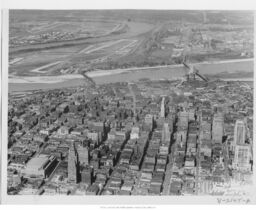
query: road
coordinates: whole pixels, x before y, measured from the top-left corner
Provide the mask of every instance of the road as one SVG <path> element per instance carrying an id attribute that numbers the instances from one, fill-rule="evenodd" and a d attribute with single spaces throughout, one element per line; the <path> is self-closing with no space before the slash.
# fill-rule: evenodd
<path id="1" fill-rule="evenodd" d="M 163 186 L 163 190 L 162 194 L 165 195 L 170 195 L 171 181 L 171 179 L 173 171 L 173 164 L 175 160 L 175 156 L 176 146 L 177 146 L 176 142 L 172 145 L 171 150 L 171 152 L 169 156 L 169 163 L 167 165 L 165 176 L 165 178 Z"/>
<path id="2" fill-rule="evenodd" d="M 63 61 L 59 61 L 45 65 L 42 66 L 34 69 L 29 71 L 32 71 L 30 72 L 43 73 L 48 73 L 48 71 L 42 71 L 42 70 L 56 65 L 61 63 Z"/>
<path id="3" fill-rule="evenodd" d="M 116 44 L 124 41 L 124 39 L 120 39 L 120 40 L 111 41 L 111 42 L 104 43 L 101 45 L 97 47 L 95 47 L 92 49 L 87 49 L 86 52 L 84 48 L 83 53 L 88 54 L 89 54 L 96 51 L 109 47 Z"/>
<path id="4" fill-rule="evenodd" d="M 196 167 L 195 182 L 195 194 L 198 195 L 199 191 L 199 184 L 200 178 L 199 180 L 200 173 L 199 168 L 200 170 L 200 140 L 198 137 L 197 141 L 197 145 L 196 158 Z"/>

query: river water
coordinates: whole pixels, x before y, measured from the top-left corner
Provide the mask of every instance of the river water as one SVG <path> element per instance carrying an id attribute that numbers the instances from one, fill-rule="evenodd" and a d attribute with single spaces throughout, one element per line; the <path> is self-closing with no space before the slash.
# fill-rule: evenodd
<path id="1" fill-rule="evenodd" d="M 102 84 L 120 82 L 130 82 L 137 81 L 141 79 L 146 78 L 153 80 L 164 79 L 175 79 L 183 76 L 187 71 L 182 67 L 167 67 L 163 68 L 157 68 L 144 70 L 128 71 L 123 73 L 93 77 L 94 81 L 98 84 Z M 205 64 L 199 64 L 195 66 L 199 71 L 202 74 L 212 75 L 222 73 L 248 72 L 254 72 L 253 59 L 248 61 L 234 62 L 225 63 Z M 85 84 L 84 79 L 72 79 L 67 81 L 56 83 L 51 84 L 41 83 L 9 83 L 9 92 L 18 91 L 34 90 L 39 89 L 43 89 L 62 88 L 76 86 Z"/>

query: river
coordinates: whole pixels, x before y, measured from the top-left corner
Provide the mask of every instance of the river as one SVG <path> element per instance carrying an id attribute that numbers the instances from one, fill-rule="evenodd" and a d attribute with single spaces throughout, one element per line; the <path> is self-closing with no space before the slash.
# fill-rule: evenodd
<path id="1" fill-rule="evenodd" d="M 117 71 L 114 70 L 113 72 L 109 71 L 107 75 L 103 75 L 91 72 L 87 74 L 93 78 L 96 84 L 102 84 L 120 82 L 130 82 L 137 81 L 144 78 L 152 79 L 173 79 L 182 77 L 186 72 L 185 68 L 181 66 L 169 66 L 167 67 L 162 67 L 146 69 L 141 70 Z M 225 73 L 248 72 L 253 72 L 254 70 L 253 60 L 237 61 L 234 60 L 234 62 L 207 63 L 199 64 L 195 65 L 201 74 L 213 75 L 216 74 Z M 39 89 L 43 89 L 62 88 L 76 86 L 85 84 L 85 80 L 81 78 L 72 79 L 61 82 L 51 83 L 9 83 L 9 92 L 18 91 L 34 90 Z"/>

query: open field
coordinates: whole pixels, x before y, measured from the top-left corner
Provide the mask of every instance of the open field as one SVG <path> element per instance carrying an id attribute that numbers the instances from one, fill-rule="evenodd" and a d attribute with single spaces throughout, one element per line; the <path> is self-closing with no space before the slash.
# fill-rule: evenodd
<path id="1" fill-rule="evenodd" d="M 124 12 L 119 10 L 111 11 L 100 11 L 10 11 L 10 40 L 26 40 L 22 43 L 11 44 L 9 49 L 10 63 L 9 71 L 10 75 L 19 76 L 52 76 L 83 73 L 89 71 L 123 69 L 141 67 L 149 67 L 181 64 L 184 56 L 188 57 L 188 62 L 195 63 L 209 61 L 218 61 L 228 59 L 253 58 L 253 52 L 253 16 L 249 15 L 243 18 L 243 13 L 221 12 L 212 16 L 209 10 L 208 24 L 204 24 L 203 11 L 143 11 L 129 10 Z M 236 15 L 241 17 L 238 21 L 232 17 Z M 232 21 L 222 21 L 223 17 L 228 20 L 230 16 Z"/>
<path id="2" fill-rule="evenodd" d="M 149 32 L 153 27 L 153 25 L 145 22 L 131 22 L 115 19 L 105 19 L 100 15 L 95 17 L 91 14 L 83 15 L 82 19 L 78 19 L 72 12 L 68 15 L 70 19 L 62 18 L 55 14 L 51 14 L 52 16 L 46 17 L 44 13 L 39 13 L 43 16 L 37 16 L 38 22 L 31 18 L 29 14 L 25 15 L 27 19 L 20 24 L 19 20 L 12 20 L 12 18 L 20 15 L 16 11 L 11 15 L 10 28 L 10 39 L 13 37 L 19 38 L 23 37 L 30 37 L 29 32 L 33 36 L 37 34 L 43 34 L 52 30 L 58 33 L 69 32 L 76 33 L 79 28 L 79 35 L 87 31 L 90 36 L 80 37 L 73 37 L 72 39 L 62 40 L 46 41 L 42 43 L 24 44 L 9 48 L 10 62 L 9 74 L 13 75 L 22 76 L 34 76 L 42 74 L 51 75 L 58 75 L 64 73 L 71 73 L 83 71 L 89 68 L 94 68 L 94 65 L 116 59 L 127 55 L 138 47 L 138 45 L 143 37 L 141 34 Z M 15 31 L 14 29 L 18 29 L 20 26 L 20 30 Z M 54 21 L 49 21 L 54 17 Z"/>
<path id="3" fill-rule="evenodd" d="M 128 27 L 128 28 L 126 32 L 118 34 L 111 34 L 107 36 L 93 36 L 82 38 L 81 37 L 63 41 L 61 40 L 54 41 L 46 43 L 25 45 L 15 47 L 11 48 L 10 49 L 9 51 L 16 56 L 20 53 L 28 52 L 33 51 L 37 51 L 45 49 L 49 49 L 66 47 L 70 47 L 83 44 L 89 44 L 101 42 L 114 40 L 132 37 L 137 36 L 139 35 L 147 32 L 153 28 L 153 25 L 145 23 L 135 22 L 128 22 L 126 23 Z"/>
<path id="4" fill-rule="evenodd" d="M 62 64 L 67 68 L 73 64 L 80 65 L 84 65 L 84 69 L 90 64 L 103 62 L 108 59 L 115 58 L 126 55 L 132 51 L 136 46 L 139 40 L 133 39 L 119 39 L 119 40 L 97 43 L 98 44 L 85 45 L 67 48 L 60 49 L 44 50 L 32 53 L 26 53 L 22 59 L 13 58 L 10 64 L 9 73 L 11 74 L 27 76 L 31 76 L 43 73 L 45 74 L 54 75 L 59 72 L 63 69 L 62 65 L 57 68 L 57 64 Z M 54 68 L 54 72 L 52 71 Z M 53 67 L 53 69 L 50 68 Z"/>
<path id="5" fill-rule="evenodd" d="M 44 17 L 35 22 L 34 18 L 32 19 L 27 19 L 23 17 L 21 22 L 17 17 L 17 11 L 13 11 L 15 12 L 11 12 L 10 31 L 10 47 L 13 48 L 21 46 L 28 46 L 32 44 L 48 43 L 52 42 L 72 40 L 82 38 L 94 37 L 98 37 L 109 34 L 115 32 L 121 31 L 125 25 L 117 21 L 111 20 L 102 22 L 101 20 L 95 20 L 83 18 L 79 20 L 70 18 L 71 19 L 56 19 L 52 20 L 51 17 Z M 12 19 L 15 18 L 15 20 Z"/>
<path id="6" fill-rule="evenodd" d="M 35 69 L 31 70 L 31 72 L 42 73 L 47 73 L 47 71 L 42 71 L 48 68 L 56 65 L 62 62 L 60 61 L 56 61 L 58 62 L 51 63 L 40 67 Z"/>

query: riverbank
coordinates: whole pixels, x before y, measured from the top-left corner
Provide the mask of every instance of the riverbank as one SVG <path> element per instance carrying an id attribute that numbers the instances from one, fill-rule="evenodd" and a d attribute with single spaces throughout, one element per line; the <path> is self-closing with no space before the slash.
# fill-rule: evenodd
<path id="1" fill-rule="evenodd" d="M 123 69 L 105 70 L 97 70 L 92 72 L 88 72 L 87 75 L 90 77 L 97 77 L 110 75 L 119 74 L 131 71 L 136 71 L 153 69 L 166 68 L 179 68 L 183 67 L 183 64 L 175 64 L 173 65 L 164 65 L 149 67 L 134 67 Z M 207 61 L 203 62 L 193 63 L 194 66 L 203 65 L 209 65 L 214 64 L 212 65 L 219 64 L 237 63 L 244 62 L 253 62 L 254 60 L 254 58 L 251 58 L 247 59 L 240 59 L 232 60 L 214 61 Z"/>
<path id="2" fill-rule="evenodd" d="M 170 80 L 184 76 L 187 71 L 182 65 L 174 65 L 170 66 L 164 66 L 150 67 L 134 68 L 109 70 L 97 70 L 92 72 L 88 72 L 86 75 L 90 77 L 98 84 L 103 84 L 119 82 L 127 82 L 138 81 L 143 78 L 154 79 L 168 79 Z M 67 75 L 51 76 L 27 77 L 18 77 L 10 75 L 9 82 L 9 91 L 20 91 L 42 89 L 68 87 L 85 84 L 85 81 L 83 76 L 79 74 L 71 74 Z M 231 60 L 215 62 L 208 62 L 198 63 L 194 64 L 199 70 L 201 74 L 213 75 L 217 75 L 221 73 L 229 74 L 240 72 L 244 72 L 246 73 L 254 71 L 253 59 L 247 59 L 245 60 Z"/>
<path id="3" fill-rule="evenodd" d="M 10 83 L 17 84 L 23 84 L 36 83 L 40 83 L 51 84 L 64 82 L 70 80 L 78 79 L 82 79 L 84 78 L 82 75 L 78 74 L 65 74 L 67 75 L 49 76 L 43 76 L 33 77 L 35 76 L 30 77 L 26 77 L 10 76 L 9 79 L 9 85 Z"/>

